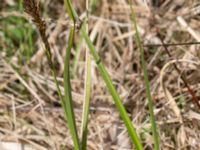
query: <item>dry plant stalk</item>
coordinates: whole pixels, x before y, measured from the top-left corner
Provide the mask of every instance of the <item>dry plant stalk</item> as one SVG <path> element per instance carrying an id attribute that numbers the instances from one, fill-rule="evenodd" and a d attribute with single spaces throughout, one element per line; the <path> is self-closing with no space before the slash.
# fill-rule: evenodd
<path id="1" fill-rule="evenodd" d="M 173 64 L 175 69 L 180 76 L 184 84 L 188 90 L 189 93 L 191 94 L 193 102 L 198 106 L 199 109 L 200 107 L 199 101 L 195 93 L 190 87 L 190 85 L 189 85 L 187 80 L 185 76 L 181 74 L 181 71 L 176 64 Z M 172 56 L 169 51 L 162 38 L 160 38 L 162 43 L 162 45 L 164 48 L 166 52 L 169 57 L 173 57 Z"/>

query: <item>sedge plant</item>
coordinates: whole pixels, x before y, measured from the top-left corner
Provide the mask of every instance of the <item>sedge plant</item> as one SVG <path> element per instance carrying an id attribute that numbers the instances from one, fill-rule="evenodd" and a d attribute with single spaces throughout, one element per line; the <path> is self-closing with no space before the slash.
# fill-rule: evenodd
<path id="1" fill-rule="evenodd" d="M 63 107 L 68 126 L 71 134 L 74 145 L 74 149 L 76 150 L 80 150 L 81 148 L 77 130 L 76 125 L 74 112 L 73 107 L 71 90 L 70 79 L 70 71 L 69 66 L 71 49 L 73 44 L 73 40 L 75 31 L 75 26 L 77 19 L 78 21 L 78 16 L 70 0 L 65 0 L 65 5 L 69 15 L 71 19 L 74 23 L 74 25 L 70 31 L 68 43 L 68 47 L 66 53 L 65 63 L 64 76 L 64 97 L 62 96 L 56 74 L 56 70 L 54 65 L 52 61 L 52 56 L 50 46 L 47 39 L 46 34 L 46 26 L 45 22 L 41 19 L 41 17 L 39 13 L 39 7 L 35 0 L 24 0 L 24 4 L 25 10 L 32 18 L 33 21 L 36 25 L 38 29 L 44 44 L 45 45 L 46 53 L 50 68 L 52 72 L 57 89 L 59 97 L 61 100 L 62 107 Z M 118 93 L 114 85 L 113 84 L 111 79 L 100 58 L 93 44 L 88 35 L 84 26 L 81 29 L 81 33 L 87 44 L 99 70 L 104 80 L 109 91 L 113 98 L 117 108 L 125 125 L 133 143 L 135 144 L 135 148 L 138 150 L 143 150 L 143 146 L 142 145 L 139 137 L 136 132 L 130 119 L 125 109 Z M 88 78 L 90 78 L 89 75 Z"/>
<path id="2" fill-rule="evenodd" d="M 97 52 L 84 27 L 81 28 L 81 33 L 87 44 L 93 57 L 100 72 L 103 78 L 110 93 L 111 94 L 118 109 L 126 127 L 133 143 L 134 143 L 137 150 L 143 150 L 143 147 L 139 138 L 127 113 L 125 108 L 124 107 L 120 97 L 114 85 L 113 84 L 111 79 L 100 58 L 99 54 Z M 78 16 L 75 10 L 72 5 L 71 1 L 69 0 L 65 0 L 65 5 L 67 10 L 70 17 L 74 22 L 75 25 L 77 18 L 78 20 Z"/>

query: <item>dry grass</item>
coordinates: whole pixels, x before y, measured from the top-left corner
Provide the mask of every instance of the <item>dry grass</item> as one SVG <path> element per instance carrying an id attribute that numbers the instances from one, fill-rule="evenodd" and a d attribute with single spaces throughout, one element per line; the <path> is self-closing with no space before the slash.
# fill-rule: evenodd
<path id="1" fill-rule="evenodd" d="M 64 119 L 63 113 L 56 92 L 56 87 L 50 74 L 50 69 L 44 53 L 44 47 L 41 43 L 41 39 L 37 36 L 34 41 L 34 47 L 36 51 L 29 60 L 24 64 L 19 64 L 20 48 L 15 53 L 8 62 L 7 55 L 1 50 L 0 66 L 0 141 L 24 142 L 28 143 L 38 150 L 61 150 L 63 146 L 66 149 L 72 149 L 72 143 Z M 190 86 L 199 98 L 200 78 L 199 72 L 200 68 L 200 54 L 199 45 L 181 45 L 174 47 L 168 47 L 172 56 L 170 59 L 162 47 L 145 47 L 145 54 L 148 65 L 149 76 L 151 83 L 151 90 L 156 107 L 155 112 L 161 139 L 161 148 L 164 150 L 175 150 L 179 149 L 192 150 L 198 150 L 200 147 L 200 112 L 198 107 L 192 101 L 192 99 L 179 75 L 173 67 L 174 62 L 186 77 Z M 143 76 L 140 61 L 140 56 L 134 40 L 135 31 L 132 31 L 129 6 L 126 0 L 110 1 L 103 0 L 98 2 L 97 8 L 90 17 L 89 26 L 91 38 L 95 40 L 95 44 L 119 92 L 122 99 L 136 126 L 137 131 L 143 138 L 143 142 L 147 150 L 152 150 L 152 138 L 149 132 L 149 120 L 146 97 L 145 97 Z M 164 38 L 164 43 L 175 43 L 200 41 L 200 34 L 198 30 L 200 26 L 199 17 L 199 7 L 196 0 L 187 1 L 182 0 L 175 2 L 168 0 L 158 3 L 159 7 L 136 0 L 137 4 L 135 8 L 138 18 L 139 29 L 145 44 L 161 44 L 160 38 L 157 33 L 158 29 Z M 115 107 L 113 102 L 97 69 L 93 61 L 92 68 L 92 89 L 91 112 L 90 116 L 88 149 L 95 150 L 103 149 L 104 150 L 122 150 L 133 149 L 123 124 L 119 118 L 119 114 Z M 56 65 L 57 72 L 60 76 L 59 81 L 62 86 L 63 80 L 62 78 L 63 73 L 64 59 L 67 39 L 70 23 L 66 21 L 68 17 L 65 13 L 62 1 L 51 0 L 53 1 L 41 1 L 41 6 L 43 6 L 43 15 L 47 23 L 47 30 L 49 42 L 52 49 L 52 59 Z M 84 97 L 84 67 L 85 61 L 83 49 L 80 55 L 76 72 L 72 80 L 72 84 L 73 94 L 77 124 L 80 130 L 82 111 L 82 106 Z M 16 3 L 11 0 L 4 1 L 0 13 L 1 21 L 13 15 L 23 17 L 30 20 L 27 16 L 18 12 L 10 12 L 4 8 Z M 73 0 L 79 15 L 84 15 L 84 1 Z M 4 42 L 4 37 L 0 35 L 1 48 L 4 50 L 8 47 Z M 73 50 L 71 58 L 72 67 L 76 52 Z M 0 34 L 4 33 L 3 27 L 0 22 Z M 80 39 L 77 34 L 76 43 Z M 65 91 L 61 86 L 61 92 Z"/>

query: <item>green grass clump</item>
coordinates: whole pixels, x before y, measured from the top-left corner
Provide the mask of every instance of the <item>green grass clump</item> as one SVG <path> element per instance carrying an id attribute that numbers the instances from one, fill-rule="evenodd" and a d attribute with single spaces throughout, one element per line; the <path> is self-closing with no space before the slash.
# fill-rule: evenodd
<path id="1" fill-rule="evenodd" d="M 0 23 L 1 45 L 1 50 L 5 52 L 6 54 L 6 58 L 9 59 L 14 55 L 18 56 L 19 64 L 23 64 L 30 60 L 30 59 L 33 55 L 35 53 L 33 44 L 36 38 L 36 33 L 31 24 L 27 22 L 27 20 L 25 18 L 16 16 L 9 15 L 7 16 L 0 16 Z M 18 2 L 20 3 L 16 3 L 16 5 L 8 6 L 6 7 L 6 11 L 9 12 L 16 11 L 20 11 L 20 13 L 23 9 L 22 5 L 21 0 Z M 21 55 L 17 55 L 18 51 L 19 52 L 19 50 Z"/>
<path id="2" fill-rule="evenodd" d="M 31 56 L 35 53 L 34 48 L 33 41 L 34 43 L 34 37 L 36 37 L 36 32 L 33 30 L 32 25 L 29 24 L 24 18 L 20 18 L 12 16 L 11 16 L 4 18 L 0 18 L 1 25 L 2 27 L 0 30 L 3 34 L 2 35 L 2 42 L 4 46 L 2 49 L 6 54 L 7 58 L 9 58 L 14 55 L 20 50 L 20 54 L 23 54 L 18 56 L 20 56 L 19 63 L 23 63 L 30 60 Z"/>
<path id="3" fill-rule="evenodd" d="M 74 24 L 70 31 L 68 42 L 68 47 L 66 53 L 64 68 L 64 97 L 62 96 L 57 79 L 54 65 L 52 62 L 50 47 L 47 38 L 45 34 L 46 25 L 42 20 L 39 13 L 37 8 L 37 4 L 32 2 L 29 0 L 25 0 L 25 4 L 26 12 L 32 16 L 35 23 L 36 24 L 46 48 L 46 53 L 49 63 L 50 67 L 52 71 L 57 88 L 59 96 L 61 100 L 62 106 L 64 110 L 67 122 L 72 138 L 74 145 L 74 150 L 86 149 L 87 135 L 87 129 L 89 109 L 90 97 L 91 74 L 90 69 L 91 71 L 91 62 L 90 58 L 87 58 L 87 71 L 85 91 L 85 102 L 83 114 L 82 131 L 82 135 L 81 140 L 79 140 L 73 107 L 73 103 L 71 91 L 70 74 L 70 56 L 72 47 L 74 40 L 75 27 L 76 23 L 79 19 L 77 14 L 70 0 L 65 0 L 65 6 L 67 10 L 70 17 Z M 135 146 L 136 150 L 142 150 L 144 149 L 141 143 L 141 140 L 137 134 L 134 127 L 132 122 L 127 113 L 124 107 L 121 99 L 115 87 L 112 82 L 111 78 L 101 60 L 101 59 L 88 35 L 87 30 L 85 27 L 85 22 L 80 30 L 81 34 L 87 45 L 95 61 L 100 73 L 103 78 L 110 93 L 113 99 L 123 121 L 126 127 L 130 137 Z M 158 132 L 157 134 L 155 119 L 153 111 L 153 104 L 150 91 L 150 84 L 148 78 L 148 73 L 144 56 L 144 50 L 142 46 L 140 36 L 137 28 L 137 24 L 135 15 L 131 6 L 132 13 L 132 17 L 134 25 L 136 32 L 136 41 L 141 53 L 141 60 L 144 73 L 144 77 L 146 89 L 147 98 L 148 98 L 149 109 L 154 140 L 155 150 L 159 150 L 159 143 Z"/>
<path id="4" fill-rule="evenodd" d="M 118 93 L 117 93 L 116 89 L 113 84 L 111 79 L 100 58 L 96 50 L 89 37 L 84 28 L 81 28 L 81 32 L 89 48 L 91 53 L 93 56 L 99 70 L 105 82 L 107 87 L 115 102 L 116 106 L 118 109 L 126 127 L 131 138 L 133 143 L 134 143 L 137 150 L 143 150 L 143 147 L 139 138 L 128 115 L 123 105 Z M 65 0 L 65 5 L 67 10 L 70 17 L 74 22 L 75 25 L 77 18 L 77 14 L 72 5 L 70 0 Z"/>

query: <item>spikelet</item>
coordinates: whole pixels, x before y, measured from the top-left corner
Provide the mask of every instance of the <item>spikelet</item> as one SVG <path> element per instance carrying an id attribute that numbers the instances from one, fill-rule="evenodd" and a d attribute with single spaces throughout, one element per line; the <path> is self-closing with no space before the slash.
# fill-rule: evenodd
<path id="1" fill-rule="evenodd" d="M 25 12 L 32 16 L 33 17 L 40 18 L 39 9 L 39 4 L 34 0 L 24 0 L 23 5 L 24 3 Z"/>
<path id="2" fill-rule="evenodd" d="M 53 64 L 51 58 L 52 60 L 52 53 L 51 55 L 50 45 L 46 36 L 46 24 L 44 20 L 43 21 L 39 11 L 40 10 L 39 5 L 39 3 L 35 0 L 24 0 L 23 3 L 24 9 L 26 13 L 32 17 L 32 21 L 34 22 L 38 29 L 41 37 L 46 49 L 46 52 L 45 50 L 48 60 L 49 65 L 52 69 L 53 68 Z"/>
<path id="3" fill-rule="evenodd" d="M 40 31 L 40 34 L 43 34 L 45 33 L 46 25 L 44 21 L 43 21 L 39 11 L 40 7 L 39 9 L 39 3 L 35 0 L 24 0 L 23 2 L 24 8 L 26 13 L 32 17 L 32 20 L 36 25 Z M 44 35 L 40 35 L 42 36 Z"/>

